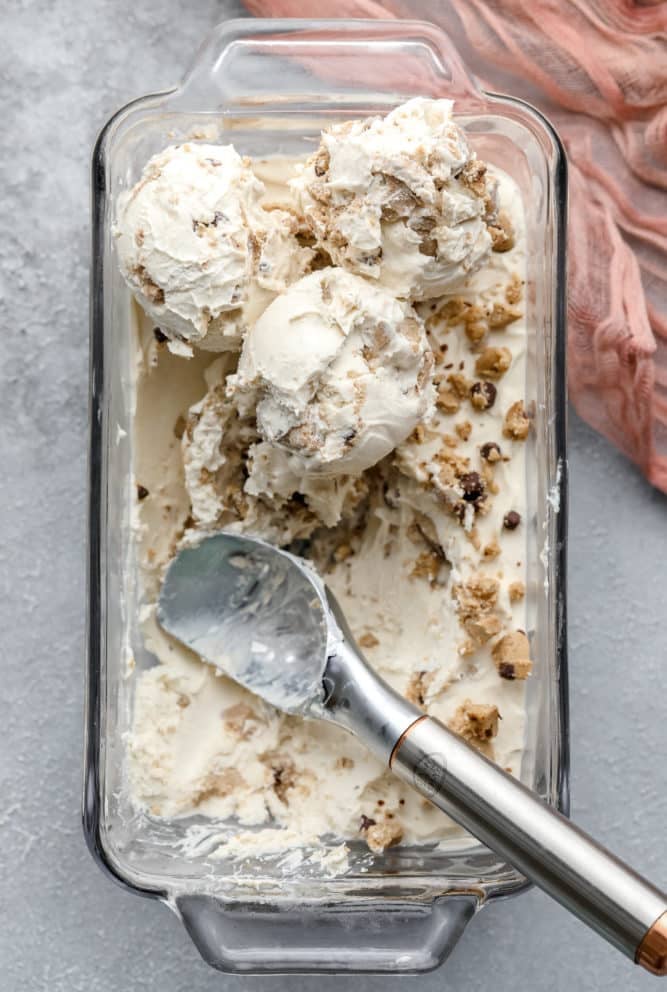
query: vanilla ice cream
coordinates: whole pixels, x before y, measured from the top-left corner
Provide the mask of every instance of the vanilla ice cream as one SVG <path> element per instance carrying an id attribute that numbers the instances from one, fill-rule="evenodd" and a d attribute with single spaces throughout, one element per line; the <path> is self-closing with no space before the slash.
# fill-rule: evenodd
<path id="1" fill-rule="evenodd" d="M 229 356 L 221 356 L 204 371 L 207 394 L 187 412 L 181 444 L 185 486 L 190 501 L 191 515 L 199 530 L 228 529 L 259 536 L 280 545 L 299 539 L 308 538 L 318 526 L 336 524 L 344 512 L 350 512 L 365 495 L 366 489 L 362 479 L 350 475 L 327 478 L 312 476 L 299 458 L 260 440 L 254 410 L 242 414 L 232 399 L 227 384 L 230 368 Z"/>
<path id="2" fill-rule="evenodd" d="M 154 612 L 163 571 L 179 547 L 219 528 L 250 533 L 297 552 L 312 561 L 333 591 L 370 665 L 397 690 L 513 773 L 520 771 L 524 747 L 525 679 L 530 673 L 526 547 L 528 509 L 525 441 L 531 429 L 526 385 L 525 228 L 521 199 L 511 179 L 474 161 L 445 101 L 412 101 L 383 121 L 355 122 L 326 134 L 335 168 L 317 177 L 325 182 L 343 224 L 359 212 L 383 254 L 366 267 L 357 265 L 363 224 L 353 228 L 352 250 L 318 237 L 334 264 L 291 280 L 247 327 L 241 354 L 208 355 L 200 350 L 187 362 L 154 339 L 152 310 L 139 315 L 136 337 L 140 364 L 133 435 L 133 466 L 137 488 L 134 537 L 141 604 L 128 663 L 134 703 L 132 729 L 127 735 L 126 787 L 141 816 L 186 819 L 178 829 L 214 856 L 255 859 L 294 845 L 333 853 L 334 872 L 346 870 L 345 841 L 362 840 L 373 854 L 399 843 L 467 843 L 460 829 L 377 761 L 360 742 L 334 725 L 285 716 L 213 670 L 160 629 Z M 276 202 L 297 212 L 310 196 L 303 181 L 315 163 L 267 160 L 255 164 Z M 427 255 L 417 247 L 392 256 L 393 238 L 423 237 L 413 223 L 427 215 L 450 254 Z M 497 208 L 507 217 L 500 237 L 483 213 Z M 436 299 L 421 299 L 443 281 L 452 287 Z M 485 205 L 486 179 L 498 200 Z M 345 133 L 354 137 L 346 159 Z"/>
<path id="3" fill-rule="evenodd" d="M 303 472 L 323 475 L 360 474 L 394 449 L 428 413 L 434 397 L 430 379 L 432 358 L 421 319 L 410 305 L 353 274 L 337 268 L 325 268 L 302 278 L 269 306 L 246 336 L 236 375 L 229 382 L 240 410 L 254 408 L 260 437 L 285 453 L 281 460 L 277 454 L 268 466 L 274 475 L 288 467 L 298 472 L 296 458 Z M 253 472 L 263 471 L 268 463 L 254 459 Z"/>
<path id="4" fill-rule="evenodd" d="M 247 160 L 242 159 L 231 145 L 186 144 L 169 147 L 148 162 L 137 185 L 119 200 L 115 229 L 120 269 L 139 303 L 169 341 L 170 348 L 187 357 L 193 345 L 213 351 L 237 350 L 248 325 L 258 316 L 275 295 L 307 269 L 313 252 L 299 246 L 295 237 L 297 226 L 294 214 L 280 209 L 266 211 L 259 204 L 265 187 L 255 176 Z"/>
<path id="5" fill-rule="evenodd" d="M 396 295 L 418 301 L 439 296 L 460 284 L 488 258 L 493 240 L 487 226 L 496 219 L 495 186 L 486 181 L 484 164 L 477 161 L 469 147 L 463 130 L 453 121 L 451 101 L 415 98 L 385 116 L 333 125 L 323 132 L 319 148 L 292 184 L 300 206 L 320 246 L 326 250 L 335 264 L 378 281 Z"/>

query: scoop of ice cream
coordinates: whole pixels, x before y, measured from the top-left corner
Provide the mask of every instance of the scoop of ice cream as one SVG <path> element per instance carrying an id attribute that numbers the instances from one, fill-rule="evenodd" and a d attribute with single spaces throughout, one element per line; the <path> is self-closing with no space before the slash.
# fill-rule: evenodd
<path id="1" fill-rule="evenodd" d="M 230 377 L 229 386 L 240 409 L 256 407 L 257 427 L 262 439 L 298 458 L 303 471 L 326 475 L 359 474 L 393 450 L 429 412 L 432 399 L 431 371 L 432 359 L 422 321 L 409 304 L 343 269 L 325 268 L 302 278 L 269 305 L 245 338 L 236 376 Z M 289 471 L 297 470 L 293 460 Z"/>
<path id="2" fill-rule="evenodd" d="M 460 127 L 453 122 L 451 101 L 414 98 L 385 116 L 333 125 L 323 132 L 318 150 L 291 185 L 319 245 L 328 252 L 333 262 L 387 286 L 394 294 L 418 300 L 439 296 L 464 280 L 489 254 L 492 240 L 486 225 L 496 219 L 493 189 L 486 181 L 484 164 L 476 160 Z"/>
<path id="3" fill-rule="evenodd" d="M 352 511 L 366 492 L 361 480 L 348 477 L 323 478 L 308 476 L 298 458 L 258 439 L 253 411 L 241 415 L 224 387 L 231 365 L 231 356 L 221 355 L 204 373 L 208 389 L 204 397 L 190 409 L 182 442 L 185 487 L 190 501 L 192 518 L 198 530 L 224 528 L 258 535 L 277 544 L 308 537 L 322 524 L 333 526 L 344 514 Z"/>
<path id="4" fill-rule="evenodd" d="M 295 238 L 296 218 L 285 210 L 264 211 L 259 202 L 265 188 L 232 146 L 185 144 L 169 147 L 148 162 L 137 185 L 119 201 L 115 231 L 121 272 L 144 310 L 169 339 L 171 349 L 187 354 L 191 344 L 213 351 L 238 350 L 246 328 L 275 296 L 307 269 L 312 252 L 299 246 Z"/>

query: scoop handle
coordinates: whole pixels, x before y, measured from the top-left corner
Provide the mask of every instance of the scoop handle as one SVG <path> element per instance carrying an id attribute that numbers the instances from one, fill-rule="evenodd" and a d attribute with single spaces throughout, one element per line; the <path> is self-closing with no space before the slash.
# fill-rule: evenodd
<path id="1" fill-rule="evenodd" d="M 410 724 L 396 742 L 388 762 L 392 770 L 586 924 L 647 970 L 667 976 L 667 897 L 532 792 L 436 720 L 423 715 Z"/>
<path id="2" fill-rule="evenodd" d="M 337 602 L 328 591 L 330 604 L 344 637 L 338 651 L 328 659 L 324 677 L 327 717 L 357 735 L 381 761 L 387 762 L 394 773 L 418 791 L 590 927 L 639 964 L 655 974 L 667 976 L 667 897 L 629 868 L 524 785 L 504 771 L 437 720 L 422 713 L 372 671 L 357 648 Z"/>

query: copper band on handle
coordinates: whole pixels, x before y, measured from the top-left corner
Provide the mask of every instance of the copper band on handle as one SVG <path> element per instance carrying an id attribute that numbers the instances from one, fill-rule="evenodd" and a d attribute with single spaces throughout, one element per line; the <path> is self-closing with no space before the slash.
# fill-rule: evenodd
<path id="1" fill-rule="evenodd" d="M 663 976 L 667 975 L 667 910 L 653 923 L 639 945 L 635 957 L 635 962 L 654 975 Z"/>
<path id="2" fill-rule="evenodd" d="M 389 760 L 389 768 L 392 769 L 392 763 L 397 753 L 408 736 L 415 727 L 424 720 L 428 718 L 426 714 L 419 717 L 406 728 L 397 740 L 393 747 Z"/>

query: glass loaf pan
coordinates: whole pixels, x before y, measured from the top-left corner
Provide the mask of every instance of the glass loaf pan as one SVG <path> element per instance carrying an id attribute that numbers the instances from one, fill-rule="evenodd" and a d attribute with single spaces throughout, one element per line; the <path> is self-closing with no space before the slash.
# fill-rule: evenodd
<path id="1" fill-rule="evenodd" d="M 351 844 L 350 870 L 341 878 L 323 878 L 311 865 L 286 872 L 276 856 L 243 867 L 183 849 L 184 832 L 194 820 L 155 821 L 133 810 L 123 786 L 124 738 L 131 716 L 133 680 L 125 676 L 125 645 L 132 639 L 135 619 L 125 605 L 135 582 L 130 514 L 132 504 L 133 306 L 117 268 L 111 228 L 117 194 L 135 184 L 149 156 L 180 140 L 232 141 L 243 155 L 309 154 L 323 124 L 386 111 L 416 94 L 454 98 L 455 112 L 480 157 L 499 165 L 515 179 L 523 194 L 529 246 L 526 301 L 529 332 L 526 395 L 536 414 L 528 446 L 527 580 L 531 590 L 528 624 L 536 666 L 527 688 L 528 722 L 521 777 L 552 804 L 566 810 L 568 747 L 565 611 L 565 539 L 566 533 L 564 243 L 566 180 L 564 154 L 556 135 L 541 114 L 519 100 L 479 92 L 444 33 L 430 24 L 406 21 L 237 20 L 219 25 L 206 40 L 181 87 L 134 101 L 111 118 L 100 135 L 93 160 L 93 253 L 91 314 L 88 688 L 85 756 L 84 829 L 92 853 L 115 879 L 135 892 L 161 899 L 178 913 L 206 961 L 221 970 L 240 972 L 417 972 L 436 967 L 448 955 L 472 916 L 488 899 L 521 891 L 526 880 L 482 846 L 464 838 L 443 849 L 399 847 L 372 856 L 363 844 Z"/>

